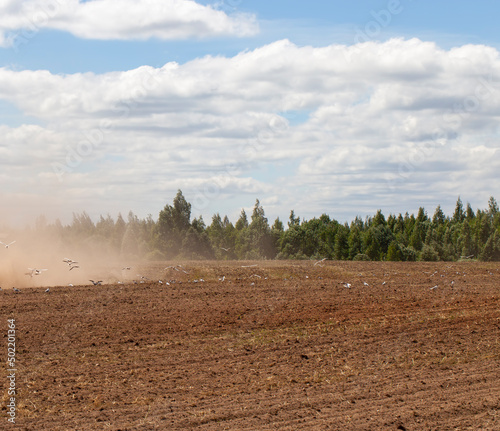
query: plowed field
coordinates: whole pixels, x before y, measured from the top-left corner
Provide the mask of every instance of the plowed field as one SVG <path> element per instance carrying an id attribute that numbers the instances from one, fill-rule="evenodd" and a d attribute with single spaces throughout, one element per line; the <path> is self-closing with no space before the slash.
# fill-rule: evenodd
<path id="1" fill-rule="evenodd" d="M 44 287 L 26 287 L 16 294 L 6 285 L 0 293 L 2 357 L 7 357 L 7 318 L 16 319 L 16 425 L 7 422 L 7 365 L 2 361 L 0 429 L 41 430 L 413 430 L 500 430 L 500 265 L 471 262 L 449 263 L 311 262 L 272 262 L 186 262 L 180 267 L 174 262 L 135 266 L 120 284 L 104 277 L 102 285 L 53 286 L 48 293 Z"/>

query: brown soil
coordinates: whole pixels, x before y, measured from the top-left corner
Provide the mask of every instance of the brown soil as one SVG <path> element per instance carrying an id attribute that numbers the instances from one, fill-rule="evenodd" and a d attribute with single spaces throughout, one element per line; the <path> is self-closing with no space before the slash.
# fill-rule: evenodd
<path id="1" fill-rule="evenodd" d="M 7 422 L 7 379 L 2 377 L 0 429 L 47 430 L 391 430 L 500 430 L 500 264 L 460 263 L 422 263 L 324 262 L 318 265 L 308 262 L 190 262 L 175 270 L 162 263 L 131 269 L 151 279 L 144 282 L 116 284 L 52 287 L 47 294 L 44 288 L 23 288 L 19 294 L 5 288 L 0 292 L 2 353 L 7 353 L 7 317 L 17 320 L 16 426 Z"/>

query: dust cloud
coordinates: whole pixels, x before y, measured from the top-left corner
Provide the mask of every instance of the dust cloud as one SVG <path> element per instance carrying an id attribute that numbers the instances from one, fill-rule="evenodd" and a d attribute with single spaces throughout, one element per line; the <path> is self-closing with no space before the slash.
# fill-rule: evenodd
<path id="1" fill-rule="evenodd" d="M 90 284 L 90 280 L 101 280 L 105 283 L 115 283 L 119 281 L 129 281 L 137 275 L 121 268 L 131 265 L 109 248 L 97 243 L 88 241 L 75 241 L 71 244 L 65 244 L 61 239 L 55 238 L 46 232 L 41 233 L 37 230 L 26 229 L 9 232 L 0 232 L 0 241 L 5 244 L 9 244 L 14 241 L 8 248 L 0 243 L 0 286 L 4 291 L 12 288 L 60 286 Z M 63 259 L 69 259 L 78 262 L 70 266 Z"/>

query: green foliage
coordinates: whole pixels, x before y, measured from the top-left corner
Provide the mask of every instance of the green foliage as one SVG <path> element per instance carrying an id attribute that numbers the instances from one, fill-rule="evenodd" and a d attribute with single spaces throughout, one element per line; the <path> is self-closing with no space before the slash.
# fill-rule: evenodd
<path id="1" fill-rule="evenodd" d="M 480 254 L 479 259 L 483 261 L 496 261 L 500 260 L 500 235 L 496 231 L 492 234 L 491 234 L 486 243 Z"/>
<path id="2" fill-rule="evenodd" d="M 286 226 L 278 217 L 270 227 L 260 200 L 256 200 L 250 219 L 243 209 L 234 226 L 227 216 L 213 215 L 210 226 L 206 226 L 202 217 L 191 219 L 191 207 L 179 189 L 173 201 L 162 209 L 156 221 L 150 216 L 142 220 L 130 212 L 125 220 L 120 213 L 115 221 L 110 215 L 100 217 L 95 224 L 87 213 L 75 214 L 71 223 L 64 227 L 59 220 L 50 225 L 42 216 L 36 221 L 37 231 L 47 230 L 56 241 L 69 246 L 78 245 L 90 251 L 97 247 L 107 252 L 119 254 L 125 258 L 161 260 L 178 258 L 191 259 L 312 259 L 414 261 L 449 261 L 464 258 L 475 258 L 487 261 L 500 261 L 500 211 L 496 200 L 491 196 L 486 210 L 478 209 L 475 214 L 469 202 L 464 212 L 464 206 L 459 196 L 452 217 L 446 216 L 439 204 L 430 220 L 424 208 L 420 207 L 416 216 L 408 213 L 385 217 L 381 210 L 364 221 L 359 216 L 349 223 L 342 224 L 325 214 L 309 220 L 301 219 L 292 209 Z"/>
<path id="3" fill-rule="evenodd" d="M 178 255 L 187 232 L 190 227 L 191 204 L 186 201 L 181 191 L 179 190 L 173 202 L 173 206 L 167 204 L 164 209 L 160 211 L 159 218 L 157 225 L 157 236 L 156 236 L 158 248 L 169 258 L 173 258 Z"/>
<path id="4" fill-rule="evenodd" d="M 455 211 L 453 217 L 453 221 L 456 223 L 462 223 L 465 218 L 465 214 L 463 210 L 463 205 L 461 200 L 460 197 L 459 197 L 457 201 Z"/>
<path id="5" fill-rule="evenodd" d="M 403 254 L 397 241 L 393 240 L 390 244 L 388 248 L 388 250 L 386 260 L 391 261 L 402 261 L 403 259 Z"/>
<path id="6" fill-rule="evenodd" d="M 370 261 L 370 260 L 369 256 L 363 253 L 359 253 L 354 256 L 353 261 Z"/>
<path id="7" fill-rule="evenodd" d="M 421 252 L 419 256 L 421 258 L 418 260 L 427 261 L 438 261 L 439 259 L 439 255 L 437 251 L 432 246 L 425 244 L 427 245 L 424 245 Z"/>

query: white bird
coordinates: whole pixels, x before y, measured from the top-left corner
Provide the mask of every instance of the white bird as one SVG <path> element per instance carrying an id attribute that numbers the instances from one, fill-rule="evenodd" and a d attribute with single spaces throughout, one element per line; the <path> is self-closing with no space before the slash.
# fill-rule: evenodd
<path id="1" fill-rule="evenodd" d="M 382 285 L 386 285 L 386 284 L 385 280 L 382 284 Z"/>
<path id="2" fill-rule="evenodd" d="M 47 271 L 49 269 L 39 269 L 33 268 L 29 268 L 27 269 L 31 271 L 31 276 L 36 275 L 41 275 L 43 271 Z"/>
<path id="3" fill-rule="evenodd" d="M 47 293 L 51 292 L 50 291 L 50 288 L 48 288 L 44 291 Z"/>
<path id="4" fill-rule="evenodd" d="M 351 288 L 351 284 L 349 283 L 344 283 L 344 286 L 347 288 Z"/>
<path id="5" fill-rule="evenodd" d="M 20 290 L 15 287 L 11 288 L 13 289 L 14 293 L 20 293 Z"/>
<path id="6" fill-rule="evenodd" d="M 431 286 L 430 290 L 434 290 L 438 288 L 438 285 L 436 285 L 432 287 Z"/>
<path id="7" fill-rule="evenodd" d="M 318 265 L 328 259 L 326 258 L 324 258 L 314 263 L 314 267 L 316 265 Z"/>
<path id="8" fill-rule="evenodd" d="M 220 248 L 226 252 L 227 252 L 231 249 L 230 248 L 226 248 L 222 247 Z"/>
<path id="9" fill-rule="evenodd" d="M 74 285 L 70 283 L 70 284 L 67 285 L 70 287 L 74 287 Z"/>
<path id="10" fill-rule="evenodd" d="M 5 246 L 5 248 L 10 248 L 8 247 L 16 242 L 17 241 L 12 241 L 11 243 L 7 244 L 0 241 L 0 245 L 1 244 Z"/>
<path id="11" fill-rule="evenodd" d="M 169 266 L 165 268 L 165 270 L 169 269 L 173 269 L 174 270 L 179 271 L 179 269 L 177 267 L 173 266 Z"/>
<path id="12" fill-rule="evenodd" d="M 367 282 L 363 282 L 364 286 L 369 286 L 369 284 Z"/>

